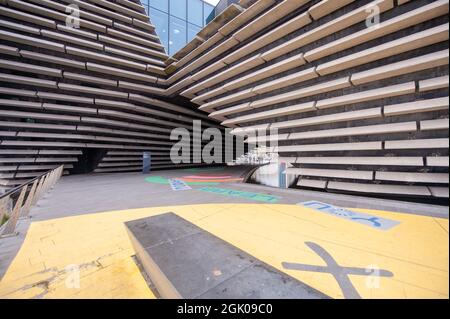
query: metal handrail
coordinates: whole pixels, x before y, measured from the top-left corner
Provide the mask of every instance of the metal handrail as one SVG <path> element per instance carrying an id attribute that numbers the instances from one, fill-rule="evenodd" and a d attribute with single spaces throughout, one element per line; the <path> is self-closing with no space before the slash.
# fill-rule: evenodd
<path id="1" fill-rule="evenodd" d="M 27 217 L 32 205 L 36 204 L 38 200 L 54 186 L 63 174 L 64 166 L 62 165 L 41 175 L 14 188 L 0 196 L 0 223 L 6 215 L 8 219 L 4 225 L 0 225 L 0 238 L 14 235 L 17 223 L 20 217 Z M 18 192 L 19 195 L 11 211 L 10 212 L 9 204 L 11 197 Z M 27 190 L 31 184 L 31 190 Z"/>
<path id="2" fill-rule="evenodd" d="M 34 178 L 25 182 L 26 183 L 20 184 L 20 185 L 13 188 L 2 194 L 0 194 L 0 200 L 6 197 L 10 196 L 14 194 L 25 186 L 27 186 L 34 182 L 36 180 L 47 174 L 53 170 L 49 170 L 38 176 L 37 176 Z"/>

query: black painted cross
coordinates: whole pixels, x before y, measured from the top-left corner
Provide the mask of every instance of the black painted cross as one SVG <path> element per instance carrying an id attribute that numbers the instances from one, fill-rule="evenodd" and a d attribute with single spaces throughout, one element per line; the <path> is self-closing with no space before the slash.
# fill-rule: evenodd
<path id="1" fill-rule="evenodd" d="M 393 277 L 393 273 L 386 270 L 377 270 L 377 272 L 373 269 L 353 267 L 341 267 L 335 260 L 324 248 L 317 244 L 312 242 L 304 242 L 307 246 L 321 257 L 325 262 L 327 266 L 319 266 L 295 263 L 282 262 L 282 266 L 286 269 L 293 270 L 306 271 L 319 272 L 332 274 L 338 283 L 346 299 L 360 299 L 361 297 L 358 292 L 349 279 L 348 275 L 371 276 L 376 275 L 382 277 Z"/>

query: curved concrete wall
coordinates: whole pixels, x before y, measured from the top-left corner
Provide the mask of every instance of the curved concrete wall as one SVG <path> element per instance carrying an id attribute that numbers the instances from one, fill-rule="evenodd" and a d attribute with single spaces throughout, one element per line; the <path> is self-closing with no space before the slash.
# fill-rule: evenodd
<path id="1" fill-rule="evenodd" d="M 68 174 L 86 157 L 86 150 L 98 150 L 95 172 L 133 171 L 142 169 L 142 151 L 153 151 L 153 168 L 167 168 L 174 167 L 169 158 L 169 151 L 173 142 L 169 139 L 171 130 L 176 127 L 192 128 L 192 119 L 203 119 L 206 126 L 219 126 L 185 99 L 168 100 L 165 67 L 166 55 L 150 21 L 139 1 L 118 0 L 114 1 L 92 0 L 87 1 L 69 0 L 0 0 L 0 185 L 8 187 L 18 184 L 63 163 Z M 80 28 L 70 28 L 66 23 L 69 16 L 68 5 L 78 5 L 80 10 Z"/>
<path id="2" fill-rule="evenodd" d="M 448 197 L 448 7 L 448 0 L 427 1 L 359 0 L 314 1 L 284 0 L 261 0 L 250 2 L 247 8 L 209 34 L 194 50 L 172 62 L 168 69 L 172 73 L 169 79 L 180 94 L 190 99 L 213 118 L 232 128 L 234 134 L 243 135 L 259 130 L 277 129 L 278 151 L 285 161 L 292 164 L 287 173 L 297 178 L 297 187 L 387 196 Z M 378 14 L 379 22 L 372 26 L 377 20 L 370 17 L 371 12 Z M 249 137 L 248 142 L 256 142 L 255 138 Z"/>
<path id="3" fill-rule="evenodd" d="M 296 187 L 364 194 L 446 198 L 448 192 L 448 0 L 333 0 L 241 0 L 227 9 L 200 32 L 195 39 L 171 58 L 166 56 L 152 26 L 138 1 L 70 0 L 0 0 L 0 135 L 1 180 L 8 182 L 30 177 L 46 167 L 66 162 L 68 168 L 78 161 L 80 150 L 87 148 L 104 149 L 106 153 L 97 167 L 98 172 L 138 170 L 142 150 L 152 150 L 157 158 L 157 167 L 169 167 L 168 150 L 171 145 L 167 135 L 171 128 L 181 126 L 190 127 L 192 119 L 207 119 L 212 127 L 217 120 L 238 136 L 259 130 L 278 129 L 276 150 L 290 166 L 287 172 L 296 179 Z M 79 4 L 81 11 L 81 29 L 65 28 L 66 4 Z M 254 143 L 257 139 L 250 137 L 247 142 Z"/>

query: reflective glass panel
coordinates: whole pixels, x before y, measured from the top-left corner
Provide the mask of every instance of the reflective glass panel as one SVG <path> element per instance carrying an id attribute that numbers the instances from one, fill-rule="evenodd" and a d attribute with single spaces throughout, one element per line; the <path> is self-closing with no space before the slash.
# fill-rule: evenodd
<path id="1" fill-rule="evenodd" d="M 170 15 L 172 15 L 181 19 L 186 20 L 187 12 L 187 0 L 170 0 Z"/>
<path id="2" fill-rule="evenodd" d="M 169 4 L 168 0 L 150 0 L 150 3 L 151 7 L 152 7 L 167 13 L 169 12 Z"/>
<path id="3" fill-rule="evenodd" d="M 197 34 L 197 33 L 201 31 L 201 28 L 195 25 L 188 23 L 188 27 L 187 42 L 190 42 Z"/>
<path id="4" fill-rule="evenodd" d="M 169 54 L 172 55 L 185 46 L 186 42 L 187 30 L 186 21 L 170 16 L 170 25 L 169 48 Z"/>
<path id="5" fill-rule="evenodd" d="M 150 12 L 151 17 L 151 21 L 153 25 L 155 25 L 157 35 L 159 36 L 163 45 L 164 45 L 166 49 L 166 51 L 169 46 L 169 15 L 165 13 L 155 9 L 151 8 L 151 14 Z"/>
<path id="6" fill-rule="evenodd" d="M 203 2 L 200 0 L 188 0 L 188 22 L 189 22 L 198 26 L 203 26 Z"/>

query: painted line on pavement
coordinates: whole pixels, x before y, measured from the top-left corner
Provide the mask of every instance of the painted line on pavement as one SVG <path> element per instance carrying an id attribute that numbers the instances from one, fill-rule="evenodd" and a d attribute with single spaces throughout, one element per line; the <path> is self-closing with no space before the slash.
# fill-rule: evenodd
<path id="1" fill-rule="evenodd" d="M 221 188 L 209 187 L 204 187 L 197 190 L 199 190 L 205 192 L 213 193 L 226 196 L 233 197 L 237 197 L 252 200 L 264 202 L 269 203 L 277 203 L 281 198 L 282 197 L 270 195 L 258 193 L 238 191 L 237 190 Z"/>
<path id="2" fill-rule="evenodd" d="M 352 211 L 345 208 L 338 207 L 330 204 L 324 203 L 317 201 L 310 201 L 306 202 L 299 203 L 299 205 L 309 208 L 313 209 L 316 211 L 329 214 L 337 217 L 345 219 L 365 225 L 378 229 L 387 231 L 401 223 L 394 220 L 383 218 L 376 216 L 364 213 Z"/>

